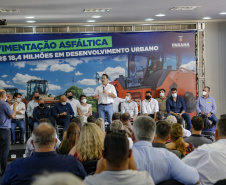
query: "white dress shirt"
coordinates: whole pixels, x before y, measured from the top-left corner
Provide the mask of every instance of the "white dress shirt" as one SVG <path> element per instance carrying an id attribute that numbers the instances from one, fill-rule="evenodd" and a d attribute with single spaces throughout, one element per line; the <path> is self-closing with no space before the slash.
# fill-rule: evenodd
<path id="1" fill-rule="evenodd" d="M 25 112 L 26 108 L 24 103 L 22 102 L 18 103 L 18 106 L 16 107 L 16 111 L 20 111 L 21 114 L 16 114 L 15 119 L 25 119 Z M 10 107 L 13 111 L 13 105 L 12 105 Z M 25 110 L 22 110 L 23 109 Z"/>
<path id="2" fill-rule="evenodd" d="M 36 102 L 33 100 L 29 102 L 27 106 L 27 117 L 30 118 L 28 117 L 33 116 L 33 111 L 35 107 L 39 106 L 38 103 L 39 102 Z"/>
<path id="3" fill-rule="evenodd" d="M 114 98 L 104 93 L 103 94 L 103 90 L 109 91 L 108 92 L 116 95 L 117 97 L 116 91 L 114 86 L 110 84 L 107 84 L 107 86 L 103 85 L 97 87 L 95 91 L 95 95 L 98 95 L 99 97 L 98 104 L 107 104 L 114 103 Z"/>
<path id="4" fill-rule="evenodd" d="M 159 107 L 158 102 L 156 99 L 153 98 L 152 97 L 150 102 L 147 100 L 146 99 L 142 101 L 142 113 L 145 114 L 154 114 L 154 113 L 159 111 Z"/>
<path id="5" fill-rule="evenodd" d="M 225 179 L 226 175 L 226 139 L 221 139 L 211 144 L 204 144 L 195 149 L 194 151 L 190 153 L 185 157 L 182 160 L 184 163 L 197 169 L 198 172 L 200 176 L 201 181 L 200 185 L 211 185 L 215 184 L 218 180 L 223 179 Z"/>
<path id="6" fill-rule="evenodd" d="M 70 103 L 74 113 L 74 117 L 76 117 L 78 115 L 77 108 L 80 104 L 81 103 L 77 100 L 73 98 L 72 99 L 72 100 L 67 99 L 67 102 Z"/>
<path id="7" fill-rule="evenodd" d="M 114 99 L 113 107 L 114 113 L 119 112 L 119 104 L 126 101 L 127 100 L 117 97 Z"/>
<path id="8" fill-rule="evenodd" d="M 125 113 L 129 113 L 131 118 L 134 118 L 135 114 L 137 115 L 138 113 L 138 106 L 136 102 L 135 101 L 131 101 L 129 104 L 129 102 L 125 102 L 121 104 L 121 114 Z"/>

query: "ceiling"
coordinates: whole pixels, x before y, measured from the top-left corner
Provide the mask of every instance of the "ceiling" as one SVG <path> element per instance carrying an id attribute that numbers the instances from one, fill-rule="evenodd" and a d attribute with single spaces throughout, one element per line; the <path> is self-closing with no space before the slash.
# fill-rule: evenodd
<path id="1" fill-rule="evenodd" d="M 220 15 L 219 12 L 226 12 L 226 0 L 1 0 L 0 9 L 19 9 L 20 13 L 0 13 L 0 19 L 6 19 L 9 26 L 10 25 L 19 24 L 23 25 L 48 24 L 58 24 L 62 23 L 75 24 L 88 24 L 86 20 L 96 20 L 96 24 L 107 24 L 118 23 L 145 22 L 145 19 L 150 18 L 155 19 L 154 22 L 169 21 L 179 21 L 183 20 L 187 21 L 202 20 L 203 17 L 211 17 L 211 21 L 219 20 L 226 21 L 226 15 Z M 82 11 L 86 8 L 111 8 L 111 11 L 106 13 L 85 13 Z M 192 11 L 168 10 L 176 6 L 202 6 Z M 163 17 L 156 17 L 155 15 L 160 13 L 167 15 Z M 102 16 L 101 18 L 92 19 L 91 16 L 96 15 Z M 35 23 L 26 23 L 27 20 L 35 20 Z M 34 16 L 34 19 L 26 19 L 27 16 Z M 152 23 L 153 21 L 149 22 L 146 23 Z"/>

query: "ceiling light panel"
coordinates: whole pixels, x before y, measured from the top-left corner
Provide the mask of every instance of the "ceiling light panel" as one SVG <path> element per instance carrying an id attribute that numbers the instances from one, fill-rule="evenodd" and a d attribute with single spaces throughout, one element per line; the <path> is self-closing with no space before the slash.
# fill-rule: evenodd
<path id="1" fill-rule="evenodd" d="M 192 10 L 196 10 L 194 9 L 201 7 L 199 6 L 177 6 L 170 9 L 171 10 L 185 10 L 183 11 Z"/>
<path id="2" fill-rule="evenodd" d="M 84 12 L 89 13 L 105 13 L 110 11 L 112 9 L 110 8 L 105 8 L 101 9 L 84 9 Z"/>

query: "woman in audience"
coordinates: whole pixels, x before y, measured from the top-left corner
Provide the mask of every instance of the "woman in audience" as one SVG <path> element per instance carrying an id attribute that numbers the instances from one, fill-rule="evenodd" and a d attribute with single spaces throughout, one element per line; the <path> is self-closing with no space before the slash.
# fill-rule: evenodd
<path id="1" fill-rule="evenodd" d="M 87 104 L 87 99 L 85 95 L 81 95 L 80 97 L 80 101 L 81 103 L 82 104 L 78 105 L 77 112 L 78 110 L 78 114 L 82 123 L 83 126 L 87 121 L 87 117 L 91 115 L 92 113 L 92 106 L 91 104 Z"/>
<path id="2" fill-rule="evenodd" d="M 171 141 L 170 143 L 166 144 L 166 147 L 169 149 L 173 150 L 177 150 L 181 152 L 182 156 L 183 157 L 194 150 L 195 147 L 194 146 L 192 143 L 186 143 L 183 139 L 183 129 L 180 124 L 176 123 L 172 124 L 170 133 Z"/>
<path id="3" fill-rule="evenodd" d="M 61 143 L 59 147 L 59 151 L 58 151 L 60 154 L 67 155 L 70 151 L 78 142 L 80 134 L 80 130 L 78 125 L 76 123 L 72 122 L 71 122 L 68 127 L 66 132 L 65 132 L 66 134 L 64 139 Z"/>
<path id="4" fill-rule="evenodd" d="M 102 118 L 98 118 L 95 123 L 104 133 L 105 131 L 105 124 L 103 119 Z"/>
<path id="5" fill-rule="evenodd" d="M 74 156 L 78 158 L 78 160 L 82 162 L 92 160 L 98 160 L 100 159 L 102 155 L 102 151 L 104 148 L 104 141 L 105 135 L 97 125 L 92 123 L 85 123 L 82 129 L 79 139 L 78 143 L 73 147 L 69 154 Z"/>

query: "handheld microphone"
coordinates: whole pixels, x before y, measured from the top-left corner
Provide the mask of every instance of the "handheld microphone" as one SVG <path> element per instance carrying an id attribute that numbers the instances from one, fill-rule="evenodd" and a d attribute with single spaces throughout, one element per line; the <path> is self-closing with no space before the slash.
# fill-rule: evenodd
<path id="1" fill-rule="evenodd" d="M 105 88 L 103 85 L 103 90 L 104 92 Z"/>

